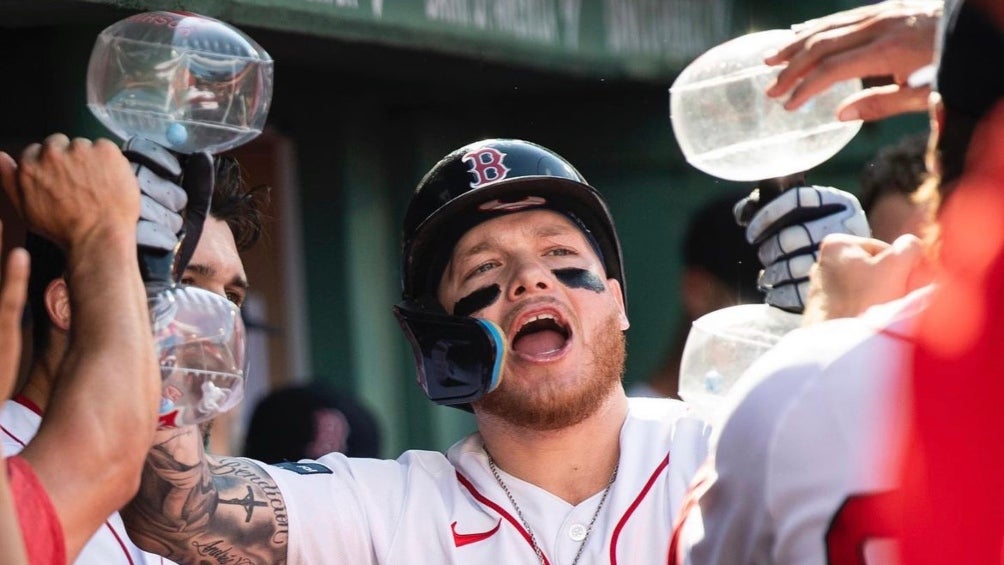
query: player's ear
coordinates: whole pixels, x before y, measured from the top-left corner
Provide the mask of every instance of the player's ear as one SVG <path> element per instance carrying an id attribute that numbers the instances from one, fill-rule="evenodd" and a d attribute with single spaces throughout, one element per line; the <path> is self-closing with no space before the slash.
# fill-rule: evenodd
<path id="1" fill-rule="evenodd" d="M 63 331 L 69 331 L 70 323 L 70 301 L 68 288 L 65 281 L 61 276 L 50 281 L 45 290 L 44 301 L 47 314 L 53 326 Z"/>
<path id="2" fill-rule="evenodd" d="M 630 323 L 628 319 L 624 303 L 623 294 L 619 280 L 612 278 L 607 278 L 607 286 L 609 290 L 613 295 L 616 301 L 619 312 L 620 327 L 621 331 L 625 331 L 630 328 Z"/>

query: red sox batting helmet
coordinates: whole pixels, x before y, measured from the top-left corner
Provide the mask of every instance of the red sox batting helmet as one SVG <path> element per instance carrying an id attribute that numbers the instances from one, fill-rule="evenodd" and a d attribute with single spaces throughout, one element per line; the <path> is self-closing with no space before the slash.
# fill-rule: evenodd
<path id="1" fill-rule="evenodd" d="M 609 209 L 600 195 L 571 164 L 552 151 L 533 143 L 512 139 L 489 139 L 470 144 L 448 154 L 421 180 L 414 193 L 405 217 L 403 230 L 402 269 L 403 301 L 393 310 L 413 347 L 420 384 L 434 402 L 468 408 L 470 403 L 497 386 L 506 345 L 500 329 L 486 320 L 447 315 L 435 298 L 440 279 L 457 241 L 471 228 L 495 217 L 528 209 L 543 208 L 564 214 L 583 231 L 601 259 L 607 276 L 619 281 L 622 291 L 626 288 L 620 245 Z"/>

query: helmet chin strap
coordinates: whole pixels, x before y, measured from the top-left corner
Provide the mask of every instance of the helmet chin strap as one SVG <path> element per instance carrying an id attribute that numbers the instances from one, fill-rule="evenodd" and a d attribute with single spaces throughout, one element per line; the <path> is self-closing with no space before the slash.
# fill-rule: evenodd
<path id="1" fill-rule="evenodd" d="M 488 320 L 449 315 L 440 311 L 434 311 L 413 300 L 404 300 L 392 309 L 411 346 L 418 371 L 418 382 L 430 399 L 437 404 L 453 406 L 471 411 L 470 404 L 496 388 L 500 382 L 507 346 L 505 335 L 498 325 Z"/>

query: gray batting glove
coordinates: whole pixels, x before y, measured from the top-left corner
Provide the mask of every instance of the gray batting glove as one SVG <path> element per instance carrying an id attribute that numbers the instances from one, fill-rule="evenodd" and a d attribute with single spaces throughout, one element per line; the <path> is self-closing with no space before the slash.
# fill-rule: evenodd
<path id="1" fill-rule="evenodd" d="M 808 186 L 793 188 L 785 191 L 758 210 L 749 221 L 746 231 L 746 239 L 757 248 L 758 257 L 764 266 L 759 283 L 766 294 L 766 303 L 798 314 L 804 310 L 807 298 L 809 271 L 816 260 L 820 241 L 830 233 L 846 233 L 866 237 L 870 236 L 870 228 L 860 203 L 854 195 L 831 187 Z"/>
<path id="2" fill-rule="evenodd" d="M 141 202 L 140 217 L 137 228 L 137 241 L 140 246 L 169 252 L 175 250 L 179 242 L 183 225 L 182 213 L 188 201 L 187 194 L 179 184 L 182 168 L 178 160 L 170 151 L 156 143 L 141 137 L 133 137 L 127 141 L 123 147 L 123 152 L 133 165 L 141 192 Z"/>

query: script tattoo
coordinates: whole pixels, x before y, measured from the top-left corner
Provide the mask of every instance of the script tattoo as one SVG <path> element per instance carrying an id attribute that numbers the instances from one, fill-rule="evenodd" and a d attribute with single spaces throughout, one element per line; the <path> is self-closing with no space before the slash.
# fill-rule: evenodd
<path id="1" fill-rule="evenodd" d="M 200 556 L 213 558 L 218 563 L 222 565 L 253 565 L 253 562 L 244 557 L 232 554 L 232 548 L 224 544 L 223 541 L 218 539 L 206 544 L 201 544 L 197 542 L 193 542 Z"/>
<path id="2" fill-rule="evenodd" d="M 277 486 L 266 472 L 251 461 L 237 458 L 216 458 L 204 454 L 201 439 L 195 426 L 160 433 L 145 463 L 139 494 L 121 513 L 133 541 L 141 548 L 179 562 L 225 565 L 279 564 L 286 563 L 288 535 L 288 518 L 285 503 Z"/>

